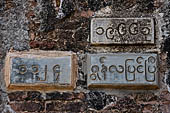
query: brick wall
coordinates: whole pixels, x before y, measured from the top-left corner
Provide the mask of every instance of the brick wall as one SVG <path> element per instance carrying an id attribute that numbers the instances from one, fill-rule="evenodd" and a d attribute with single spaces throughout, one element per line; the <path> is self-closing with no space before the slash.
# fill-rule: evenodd
<path id="1" fill-rule="evenodd" d="M 170 94 L 168 90 L 170 85 L 170 76 L 169 72 L 170 58 L 170 41 L 169 37 L 170 28 L 169 23 L 170 3 L 166 0 L 63 0 L 63 2 L 56 0 L 0 0 L 0 78 L 1 76 L 0 83 L 1 88 L 0 91 L 0 112 L 5 113 L 22 113 L 26 112 L 31 113 L 55 113 L 62 112 L 79 113 L 77 112 L 92 113 L 98 112 L 105 113 L 110 113 L 112 112 L 117 113 L 123 112 L 134 113 L 170 113 Z M 78 57 L 78 78 L 76 88 L 71 92 L 58 92 L 20 91 L 10 92 L 6 90 L 4 79 L 4 61 L 7 51 L 26 51 L 30 49 L 51 50 L 72 51 L 76 53 Z M 84 53 L 99 53 L 103 52 L 107 53 L 120 51 L 118 52 L 139 52 L 149 50 L 154 50 L 159 48 L 160 62 L 160 89 L 156 90 L 142 90 L 138 91 L 120 90 L 105 91 L 99 90 L 89 90 L 87 87 L 87 82 L 86 80 L 87 76 L 83 71 L 82 65 L 84 60 Z M 158 40 L 159 40 L 155 46 L 151 46 L 145 45 L 141 46 L 137 45 L 131 46 L 101 46 L 92 46 L 88 40 L 90 32 L 90 19 L 93 17 L 113 17 L 117 18 L 122 17 L 153 17 L 156 21 L 156 33 Z"/>

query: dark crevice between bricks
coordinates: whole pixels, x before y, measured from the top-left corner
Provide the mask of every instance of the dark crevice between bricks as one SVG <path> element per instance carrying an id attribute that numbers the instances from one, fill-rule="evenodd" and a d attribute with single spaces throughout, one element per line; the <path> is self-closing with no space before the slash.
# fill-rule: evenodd
<path id="1" fill-rule="evenodd" d="M 43 32 L 47 32 L 53 30 L 54 30 L 55 26 L 53 26 L 57 23 L 56 14 L 57 16 L 55 8 L 52 3 L 52 0 L 42 0 L 41 4 L 42 8 L 42 12 L 41 10 L 39 16 L 40 18 L 39 19 L 41 20 L 40 27 L 40 31 Z"/>
<path id="2" fill-rule="evenodd" d="M 0 0 L 0 14 L 2 10 L 3 11 L 4 10 L 4 6 L 5 6 L 4 0 Z"/>
<path id="3" fill-rule="evenodd" d="M 63 0 L 62 6 L 62 10 L 65 15 L 65 18 L 69 17 L 70 15 L 71 17 L 71 13 L 72 15 L 75 11 L 76 5 L 75 4 L 75 0 Z"/>
<path id="4" fill-rule="evenodd" d="M 167 58 L 168 56 L 167 60 L 167 64 L 169 68 L 170 64 L 170 38 L 166 38 L 164 44 L 163 51 L 166 52 L 167 52 Z"/>
<path id="5" fill-rule="evenodd" d="M 101 10 L 99 9 L 103 8 L 107 6 L 111 6 L 112 4 L 112 0 L 77 0 L 78 8 L 79 11 L 88 11 L 86 10 L 96 11 Z"/>
<path id="6" fill-rule="evenodd" d="M 109 95 L 107 95 L 103 92 L 92 91 L 86 94 L 88 106 L 88 108 L 92 108 L 97 110 L 101 110 L 107 105 L 112 102 L 115 102 L 115 100 L 111 98 L 113 97 Z"/>
<path id="7" fill-rule="evenodd" d="M 113 0 L 113 6 L 112 4 L 113 11 L 120 11 L 131 10 L 131 8 L 135 6 L 135 12 L 146 13 L 151 13 L 155 10 L 154 1 L 155 0 Z"/>
<path id="8" fill-rule="evenodd" d="M 105 6 L 110 6 L 112 4 L 112 0 L 88 0 L 88 5 L 90 10 L 95 11 L 97 11 L 101 9 L 102 8 L 107 7 Z"/>
<path id="9" fill-rule="evenodd" d="M 143 12 L 147 13 L 152 12 L 155 10 L 154 1 L 156 0 L 137 0 L 137 3 L 141 4 L 140 5 L 138 8 L 139 12 Z"/>

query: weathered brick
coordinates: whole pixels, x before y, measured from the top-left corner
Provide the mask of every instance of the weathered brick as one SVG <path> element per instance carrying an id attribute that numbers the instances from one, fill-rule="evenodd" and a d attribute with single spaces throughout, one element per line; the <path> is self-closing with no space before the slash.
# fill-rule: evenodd
<path id="1" fill-rule="evenodd" d="M 167 104 L 163 104 L 161 108 L 163 113 L 170 113 L 170 103 L 165 103 Z"/>
<path id="2" fill-rule="evenodd" d="M 57 29 L 72 30 L 74 30 L 80 27 L 82 22 L 80 21 L 69 21 L 71 22 L 67 21 L 60 21 L 62 22 L 58 22 L 56 26 Z"/>
<path id="3" fill-rule="evenodd" d="M 163 91 L 160 96 L 161 100 L 166 101 L 170 101 L 170 93 L 167 91 Z"/>
<path id="4" fill-rule="evenodd" d="M 78 0 L 78 8 L 81 10 L 85 10 L 85 11 L 89 9 L 93 11 L 95 11 L 99 10 L 104 7 L 109 6 L 112 4 L 112 0 Z"/>
<path id="5" fill-rule="evenodd" d="M 62 93 L 58 92 L 54 92 L 50 93 L 47 93 L 46 96 L 46 100 L 68 100 L 66 101 L 70 100 L 74 100 L 77 99 L 84 100 L 85 98 L 85 94 L 83 92 L 77 93 L 72 93 L 66 92 Z"/>
<path id="6" fill-rule="evenodd" d="M 14 92 L 8 93 L 9 100 L 12 101 L 24 101 L 27 96 L 26 97 L 26 92 L 20 91 L 16 91 L 18 92 Z"/>
<path id="7" fill-rule="evenodd" d="M 34 112 L 38 112 L 43 111 L 45 107 L 43 102 L 39 103 L 33 102 L 23 102 L 19 103 L 10 103 L 11 107 L 14 111 L 23 111 Z"/>
<path id="8" fill-rule="evenodd" d="M 88 37 L 89 31 L 89 29 L 84 28 L 80 28 L 82 29 L 77 30 L 75 34 L 76 35 L 74 35 L 76 40 L 82 42 L 86 42 Z"/>
<path id="9" fill-rule="evenodd" d="M 71 101 L 73 102 L 56 101 L 56 102 L 47 103 L 46 106 L 46 110 L 48 111 L 52 111 L 67 112 L 81 112 L 86 111 L 87 107 L 88 106 L 84 103 L 82 102 L 75 102 Z"/>
<path id="10" fill-rule="evenodd" d="M 86 99 L 86 97 L 85 93 L 81 92 L 77 93 L 72 93 L 74 94 L 74 98 L 77 99 L 81 99 L 82 100 Z"/>
<path id="11" fill-rule="evenodd" d="M 24 99 L 26 100 L 36 101 L 34 100 L 38 101 L 43 101 L 43 98 L 41 93 L 37 91 L 30 91 L 28 92 L 27 93 L 27 98 Z"/>
<path id="12" fill-rule="evenodd" d="M 75 96 L 71 93 L 67 93 L 63 92 L 65 93 L 55 92 L 51 92 L 53 93 L 47 93 L 46 96 L 46 100 L 72 100 L 74 97 Z"/>
<path id="13" fill-rule="evenodd" d="M 47 113 L 45 112 L 38 112 L 40 111 L 32 112 L 22 111 L 18 111 L 15 113 Z"/>

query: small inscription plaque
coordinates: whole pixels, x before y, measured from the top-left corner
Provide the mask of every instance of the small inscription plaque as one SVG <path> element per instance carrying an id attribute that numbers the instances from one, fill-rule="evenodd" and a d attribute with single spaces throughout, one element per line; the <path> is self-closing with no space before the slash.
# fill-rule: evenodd
<path id="1" fill-rule="evenodd" d="M 15 89 L 19 88 L 24 89 L 22 88 L 32 89 L 32 88 L 41 90 L 62 89 L 73 89 L 75 85 L 75 77 L 77 69 L 76 58 L 75 54 L 74 54 L 70 52 L 44 52 L 40 51 L 42 52 L 38 52 L 16 53 L 9 53 L 6 60 L 6 65 L 5 72 L 7 86 L 12 89 L 17 88 Z"/>
<path id="2" fill-rule="evenodd" d="M 154 44 L 154 24 L 153 19 L 149 18 L 93 18 L 91 21 L 91 43 L 94 44 Z"/>
<path id="3" fill-rule="evenodd" d="M 154 89 L 158 88 L 158 77 L 157 58 L 157 54 L 152 53 L 144 54 L 124 53 L 118 53 L 116 54 L 88 54 L 87 57 L 87 83 L 89 88 L 117 88 L 122 89 L 120 88 L 127 89 Z"/>

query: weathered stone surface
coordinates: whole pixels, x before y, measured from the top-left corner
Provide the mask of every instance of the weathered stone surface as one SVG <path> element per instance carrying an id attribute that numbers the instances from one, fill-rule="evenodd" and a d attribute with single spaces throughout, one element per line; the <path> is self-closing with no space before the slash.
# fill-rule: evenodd
<path id="1" fill-rule="evenodd" d="M 26 93 L 28 94 L 27 95 L 25 99 L 27 101 L 43 101 L 44 99 L 41 93 L 37 91 L 30 91 Z"/>
<path id="2" fill-rule="evenodd" d="M 23 111 L 34 112 L 38 112 L 43 111 L 45 106 L 44 107 L 44 103 L 40 102 L 42 103 L 30 102 L 25 102 L 21 103 L 12 103 L 10 104 L 13 110 L 14 109 L 16 111 Z"/>
<path id="3" fill-rule="evenodd" d="M 152 53 L 144 54 L 143 54 L 123 53 L 125 54 L 118 53 L 114 53 L 116 54 L 88 54 L 87 57 L 87 81 L 88 87 L 95 87 L 102 88 L 100 87 L 108 88 L 112 88 L 110 87 L 117 88 L 132 89 L 136 89 L 137 87 L 143 89 L 147 89 L 158 88 L 158 69 L 157 54 Z M 149 87 L 144 87 L 147 86 Z"/>
<path id="4" fill-rule="evenodd" d="M 27 97 L 26 92 L 20 91 L 16 91 L 18 92 L 12 92 L 8 94 L 9 99 L 11 102 L 14 101 L 24 101 L 26 97 Z"/>
<path id="5" fill-rule="evenodd" d="M 88 93 L 87 92 L 86 97 L 88 101 L 87 101 L 89 109 L 90 108 L 94 108 L 92 109 L 100 110 L 104 108 L 104 107 L 110 103 L 112 103 L 116 102 L 116 99 L 117 97 L 105 94 L 104 92 L 102 92 L 92 91 Z"/>
<path id="6" fill-rule="evenodd" d="M 4 83 L 5 82 L 3 78 L 4 59 L 8 50 L 17 50 L 21 51 L 31 48 L 37 49 L 50 50 L 74 51 L 80 54 L 88 52 L 92 53 L 111 52 L 126 52 L 143 53 L 143 52 L 159 50 L 160 46 L 168 53 L 168 66 L 170 61 L 169 36 L 169 11 L 170 6 L 168 0 L 0 0 L 0 71 L 1 69 L 0 76 L 0 113 L 14 113 L 14 111 L 6 104 L 16 102 L 21 103 L 28 101 L 39 101 L 40 93 L 36 92 L 25 92 L 27 95 L 21 93 L 15 94 L 12 98 L 10 94 L 9 103 Z M 138 91 L 136 92 L 141 92 L 141 95 L 135 93 L 136 91 L 118 90 L 108 90 L 111 91 L 120 91 L 118 94 L 109 95 L 102 90 L 91 93 L 86 87 L 87 83 L 86 79 L 87 75 L 79 68 L 77 88 L 74 92 L 84 91 L 87 96 L 84 100 L 88 102 L 88 109 L 80 112 L 87 113 L 161 113 L 169 113 L 169 93 L 166 88 L 165 82 L 170 86 L 170 73 L 166 73 L 168 75 L 165 79 L 164 74 L 165 72 L 160 69 L 160 82 L 161 89 L 154 91 L 148 91 L 144 94 L 145 91 Z M 149 17 L 154 18 L 155 38 L 155 44 L 138 44 L 120 45 L 115 44 L 110 46 L 102 45 L 102 47 L 89 45 L 91 44 L 86 40 L 89 39 L 90 31 L 89 22 L 92 17 L 99 17 L 104 18 L 108 17 L 119 18 L 140 18 Z M 60 101 L 67 104 L 74 101 L 75 102 L 72 92 L 66 92 Z M 63 113 L 64 109 L 59 109 L 62 111 L 35 111 L 31 112 L 23 111 L 15 111 L 18 113 Z M 56 102 L 55 93 L 52 92 L 46 103 Z M 118 96 L 118 99 L 111 101 L 106 101 L 113 98 L 113 95 Z M 166 67 L 162 67 L 162 62 L 167 63 L 160 58 L 160 67 L 166 69 Z M 58 10 L 62 11 L 64 16 L 60 18 Z M 41 95 L 45 98 L 47 97 L 41 90 Z M 64 2 L 59 9 L 60 1 Z M 166 90 L 168 92 L 162 94 L 162 90 Z M 162 18 L 166 22 L 162 24 Z M 161 92 L 162 98 L 158 98 Z M 153 95 L 148 94 L 149 92 L 153 92 Z M 78 106 L 74 111 L 77 113 Z M 134 92 L 136 95 L 129 95 Z M 75 113 L 74 112 L 67 110 L 67 112 Z M 79 58 L 79 62 L 83 61 Z M 10 98 L 14 99 L 10 102 Z M 76 101 L 80 101 L 79 97 Z M 27 100 L 20 99 L 20 97 L 25 99 Z M 165 43 L 162 41 L 166 39 Z M 160 18 L 158 16 L 160 12 Z M 24 109 L 21 106 L 20 109 Z"/>
<path id="7" fill-rule="evenodd" d="M 75 102 L 77 101 L 73 102 L 75 101 L 71 102 L 68 102 L 59 101 L 55 102 L 47 103 L 46 106 L 47 108 L 45 109 L 49 112 L 50 111 L 56 111 L 69 112 L 73 113 L 82 112 L 86 111 L 87 107 L 87 105 L 83 102 L 79 101 Z"/>
<path id="8" fill-rule="evenodd" d="M 94 44 L 154 44 L 154 24 L 153 19 L 149 18 L 93 18 L 91 21 L 91 43 Z"/>
<path id="9" fill-rule="evenodd" d="M 52 93 L 47 93 L 46 96 L 46 100 L 66 100 L 64 101 L 79 99 L 80 100 L 84 100 L 85 98 L 85 94 L 83 92 L 79 93 L 68 93 L 62 92 L 64 93 L 58 92 L 50 92 Z"/>
<path id="10" fill-rule="evenodd" d="M 59 92 L 54 92 L 50 93 L 47 93 L 46 95 L 46 99 L 49 100 L 72 100 L 74 98 L 72 94 L 73 93 L 62 93 L 62 94 Z"/>
<path id="11" fill-rule="evenodd" d="M 38 90 L 42 89 L 40 90 L 53 89 L 73 89 L 75 85 L 75 77 L 77 72 L 76 55 L 70 52 L 50 52 L 36 51 L 36 52 L 14 53 L 9 53 L 6 59 L 6 70 L 5 68 L 6 76 L 6 83 L 9 89 L 11 88 L 18 87 L 24 88 L 24 86 L 26 87 L 30 87 L 26 90 L 30 90 L 34 87 Z M 43 87 L 40 86 L 45 86 Z"/>

